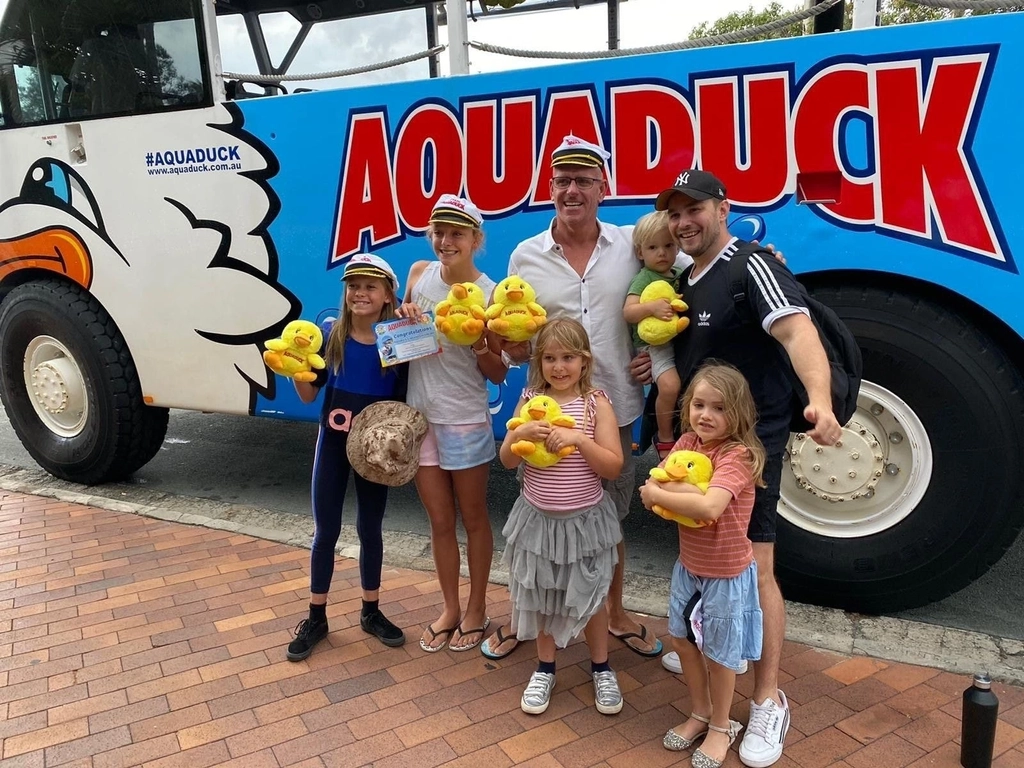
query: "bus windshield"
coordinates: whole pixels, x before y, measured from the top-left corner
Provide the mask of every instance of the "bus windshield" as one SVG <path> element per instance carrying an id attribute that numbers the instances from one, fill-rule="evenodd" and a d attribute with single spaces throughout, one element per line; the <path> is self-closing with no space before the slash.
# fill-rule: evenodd
<path id="1" fill-rule="evenodd" d="M 3 128 L 100 117 L 149 113 L 211 103 L 210 79 L 204 61 L 200 3 L 196 0 L 151 1 L 144 0 L 92 3 L 79 0 L 51 0 L 45 3 L 11 2 L 6 9 L 0 31 L 0 114 Z"/>

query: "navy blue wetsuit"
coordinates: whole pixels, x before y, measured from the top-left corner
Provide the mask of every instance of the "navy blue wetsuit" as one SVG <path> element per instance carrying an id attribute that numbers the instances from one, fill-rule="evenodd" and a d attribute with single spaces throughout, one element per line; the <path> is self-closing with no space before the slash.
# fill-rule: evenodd
<path id="1" fill-rule="evenodd" d="M 347 338 L 345 343 L 344 364 L 338 372 L 328 369 L 319 373 L 314 385 L 325 389 L 312 476 L 312 505 L 315 527 L 311 556 L 311 593 L 324 594 L 329 591 L 334 569 L 335 551 L 341 528 L 343 506 L 350 469 L 346 447 L 352 419 L 370 404 L 383 400 L 406 400 L 407 364 L 382 369 L 376 347 Z M 379 590 L 383 557 L 382 526 L 389 486 L 371 482 L 353 472 L 357 499 L 356 529 L 360 542 L 360 572 L 362 589 L 369 591 Z"/>

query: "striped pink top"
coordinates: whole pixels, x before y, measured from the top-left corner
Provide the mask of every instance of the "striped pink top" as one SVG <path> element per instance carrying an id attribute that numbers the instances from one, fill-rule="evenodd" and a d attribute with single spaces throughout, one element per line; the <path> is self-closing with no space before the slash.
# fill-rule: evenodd
<path id="1" fill-rule="evenodd" d="M 561 460 L 552 467 L 540 468 L 524 463 L 523 492 L 527 500 L 536 507 L 546 512 L 569 512 L 593 506 L 599 502 L 603 494 L 602 480 L 577 451 Z M 596 396 L 605 394 L 599 390 L 560 406 L 562 411 L 576 420 L 576 427 L 593 439 L 596 414 Z M 543 393 L 526 389 L 522 397 L 529 398 Z"/>
<path id="2" fill-rule="evenodd" d="M 694 432 L 688 432 L 677 441 L 672 450 L 693 450 L 704 454 L 712 460 L 714 470 L 710 486 L 726 489 L 734 497 L 715 524 L 707 527 L 695 528 L 679 525 L 680 560 L 687 571 L 697 576 L 711 578 L 732 578 L 743 572 L 753 559 L 752 545 L 746 535 L 754 501 L 755 488 L 745 447 L 724 448 L 723 444 L 707 449 Z"/>

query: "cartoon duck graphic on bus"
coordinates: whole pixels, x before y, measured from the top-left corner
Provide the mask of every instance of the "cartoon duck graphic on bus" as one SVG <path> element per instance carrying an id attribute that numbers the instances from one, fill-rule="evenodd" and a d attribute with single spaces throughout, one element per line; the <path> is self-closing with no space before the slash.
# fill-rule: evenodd
<path id="1" fill-rule="evenodd" d="M 200 125 L 186 114 L 175 135 L 199 147 L 227 145 L 237 154 L 242 171 L 217 173 L 215 184 L 171 175 L 149 180 L 132 177 L 147 174 L 145 165 L 119 163 L 121 173 L 110 173 L 110 162 L 90 164 L 87 159 L 116 151 L 129 158 L 145 132 L 125 132 L 111 142 L 111 132 L 95 133 L 84 163 L 49 128 L 52 156 L 39 157 L 22 171 L 5 162 L 6 177 L 21 173 L 21 187 L 0 205 L 0 280 L 9 291 L 0 314 L 0 330 L 4 335 L 5 404 L 13 425 L 38 463 L 56 474 L 82 483 L 124 477 L 150 460 L 162 443 L 169 407 L 197 407 L 231 413 L 252 413 L 258 395 L 273 397 L 275 383 L 262 358 L 262 343 L 299 315 L 299 300 L 278 281 L 277 251 L 266 229 L 280 205 L 267 180 L 277 171 L 277 159 L 258 139 L 242 130 L 241 112 L 232 104 L 207 111 Z M 127 421 L 131 445 L 111 447 L 111 430 Z"/>

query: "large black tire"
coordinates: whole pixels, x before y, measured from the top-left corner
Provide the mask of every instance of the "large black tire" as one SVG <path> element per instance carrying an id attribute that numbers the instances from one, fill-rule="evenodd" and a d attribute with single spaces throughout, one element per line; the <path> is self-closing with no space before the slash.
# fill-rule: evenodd
<path id="1" fill-rule="evenodd" d="M 57 477 L 78 483 L 91 484 L 123 479 L 149 461 L 161 447 L 168 423 L 168 409 L 145 406 L 136 368 L 126 344 L 115 323 L 95 299 L 81 287 L 58 280 L 41 280 L 16 287 L 7 295 L 0 310 L 0 393 L 10 421 L 21 441 L 39 465 Z M 40 398 L 29 391 L 26 381 L 27 350 L 39 348 L 40 340 L 46 340 L 40 355 L 49 356 L 74 373 L 75 384 L 66 406 L 54 406 L 53 412 L 39 412 Z M 59 393 L 59 385 L 50 389 Z"/>
<path id="2" fill-rule="evenodd" d="M 927 444 L 917 452 L 923 467 L 930 455 L 932 470 L 917 487 L 924 494 L 917 503 L 900 510 L 895 500 L 888 511 L 867 524 L 878 529 L 865 536 L 822 535 L 821 529 L 780 515 L 777 549 L 778 573 L 786 598 L 870 613 L 889 612 L 927 604 L 956 592 L 988 570 L 1012 544 L 1024 522 L 1024 473 L 1020 469 L 1020 457 L 1024 455 L 1024 377 L 999 344 L 966 318 L 933 301 L 896 292 L 864 287 L 814 290 L 815 297 L 835 309 L 856 335 L 864 356 L 864 380 L 883 387 L 901 399 L 927 432 Z M 862 391 L 858 413 L 868 423 L 870 406 Z M 849 500 L 832 512 L 847 515 L 861 502 Z M 904 426 L 893 430 L 895 443 L 911 430 L 907 417 Z M 898 471 L 880 481 L 897 482 Z M 877 436 L 885 447 L 887 434 Z"/>

